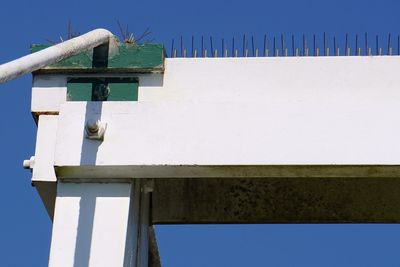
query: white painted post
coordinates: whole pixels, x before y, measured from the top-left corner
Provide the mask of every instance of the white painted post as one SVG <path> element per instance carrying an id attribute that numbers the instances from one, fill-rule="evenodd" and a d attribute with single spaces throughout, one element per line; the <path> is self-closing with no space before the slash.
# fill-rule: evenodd
<path id="1" fill-rule="evenodd" d="M 138 221 L 140 193 L 139 180 L 132 183 L 69 183 L 59 182 L 58 186 L 54 218 L 49 267 L 79 267 L 83 266 L 96 267 L 122 266 L 131 267 L 147 267 L 147 265 L 135 265 L 138 261 L 137 252 L 143 253 L 140 248 L 142 242 L 147 242 L 148 235 L 140 236 L 140 242 L 138 242 Z M 144 217 L 148 217 L 148 210 L 142 213 Z M 147 258 L 148 248 L 144 256 Z"/>

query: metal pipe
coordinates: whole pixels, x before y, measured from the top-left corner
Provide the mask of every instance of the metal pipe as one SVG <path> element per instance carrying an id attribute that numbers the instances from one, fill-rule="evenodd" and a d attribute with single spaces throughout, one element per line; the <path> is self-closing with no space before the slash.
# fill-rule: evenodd
<path id="1" fill-rule="evenodd" d="M 60 61 L 71 56 L 76 55 L 82 52 L 93 48 L 105 43 L 109 42 L 113 35 L 112 33 L 104 29 L 96 29 L 78 37 L 69 40 L 23 57 L 7 63 L 0 65 L 0 83 L 4 83 L 23 75 L 37 70 Z"/>

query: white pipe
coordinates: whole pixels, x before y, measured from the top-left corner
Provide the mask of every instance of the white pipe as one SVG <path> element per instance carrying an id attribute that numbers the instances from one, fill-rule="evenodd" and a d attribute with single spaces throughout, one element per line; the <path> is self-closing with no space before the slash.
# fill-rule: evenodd
<path id="1" fill-rule="evenodd" d="M 69 57 L 98 46 L 105 43 L 109 42 L 113 35 L 112 33 L 104 29 L 96 29 L 78 37 L 69 40 L 23 57 L 7 63 L 0 65 L 0 83 L 3 83 L 23 75 L 34 71 L 55 63 Z"/>

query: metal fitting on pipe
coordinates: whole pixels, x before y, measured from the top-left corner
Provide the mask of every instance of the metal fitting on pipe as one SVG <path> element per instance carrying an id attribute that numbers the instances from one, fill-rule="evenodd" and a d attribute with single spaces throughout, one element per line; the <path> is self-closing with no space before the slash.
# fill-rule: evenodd
<path id="1" fill-rule="evenodd" d="M 7 63 L 0 65 L 0 83 L 4 83 L 23 75 L 37 70 L 60 61 L 71 56 L 73 56 L 82 52 L 93 48 L 111 41 L 109 40 L 113 38 L 113 34 L 107 30 L 103 29 L 96 29 L 80 36 L 42 50 Z"/>

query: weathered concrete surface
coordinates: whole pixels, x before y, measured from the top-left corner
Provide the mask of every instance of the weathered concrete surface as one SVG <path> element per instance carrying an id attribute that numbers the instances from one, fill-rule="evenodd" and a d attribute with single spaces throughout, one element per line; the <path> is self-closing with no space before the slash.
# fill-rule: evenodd
<path id="1" fill-rule="evenodd" d="M 400 178 L 246 178 L 212 178 L 206 179 L 193 178 L 189 179 L 155 179 L 152 201 L 152 223 L 157 224 L 221 223 L 396 223 L 400 222 Z"/>

